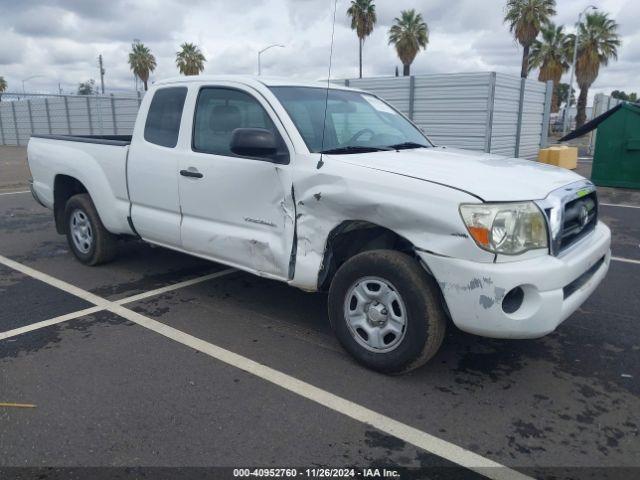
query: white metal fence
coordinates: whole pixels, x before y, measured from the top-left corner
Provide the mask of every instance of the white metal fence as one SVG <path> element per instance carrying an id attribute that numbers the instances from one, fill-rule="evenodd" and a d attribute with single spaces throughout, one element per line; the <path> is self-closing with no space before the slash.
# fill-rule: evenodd
<path id="1" fill-rule="evenodd" d="M 420 126 L 436 144 L 528 158 L 536 157 L 539 148 L 546 146 L 547 142 L 552 89 L 552 84 L 494 72 L 480 73 L 434 74 L 405 77 L 386 77 L 339 80 L 335 82 L 374 93 L 392 104 Z"/>
<path id="2" fill-rule="evenodd" d="M 483 73 L 437 74 L 402 77 L 386 77 L 340 80 L 335 82 L 370 91 L 389 101 L 421 127 L 437 144 L 527 158 L 535 157 L 539 148 L 547 145 L 552 85 L 494 72 Z M 91 96 L 3 94 L 0 104 L 0 145 L 26 145 L 31 133 L 92 135 L 131 134 L 142 96 Z"/>
<path id="3" fill-rule="evenodd" d="M 102 96 L 25 94 L 10 94 L 3 94 L 0 103 L 0 145 L 26 145 L 32 133 L 41 134 L 104 135 L 127 135 L 132 133 L 142 95 L 116 96 L 112 95 Z"/>

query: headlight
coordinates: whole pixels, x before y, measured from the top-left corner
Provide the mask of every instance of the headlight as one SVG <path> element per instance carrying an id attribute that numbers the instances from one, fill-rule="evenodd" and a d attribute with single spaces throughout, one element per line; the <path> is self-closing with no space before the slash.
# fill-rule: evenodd
<path id="1" fill-rule="evenodd" d="M 521 202 L 517 203 L 489 204 L 460 204 L 460 212 L 463 220 L 469 232 L 479 247 L 492 252 L 513 255 L 522 253 L 532 249 L 547 248 L 547 231 L 545 218 L 539 208 L 532 202 Z"/>

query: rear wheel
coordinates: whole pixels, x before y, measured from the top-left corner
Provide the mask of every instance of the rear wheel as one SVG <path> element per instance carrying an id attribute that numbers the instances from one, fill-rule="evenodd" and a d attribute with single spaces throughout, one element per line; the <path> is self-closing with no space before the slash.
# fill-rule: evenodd
<path id="1" fill-rule="evenodd" d="M 332 282 L 329 293 L 329 316 L 332 327 L 343 347 L 365 366 L 384 373 L 403 373 L 423 365 L 437 352 L 443 340 L 446 326 L 446 317 L 442 309 L 437 284 L 412 257 L 400 252 L 387 250 L 375 250 L 358 254 L 343 264 L 337 272 Z"/>
<path id="2" fill-rule="evenodd" d="M 107 262 L 113 259 L 116 253 L 116 237 L 107 231 L 101 221 L 89 195 L 85 193 L 72 196 L 67 202 L 65 209 L 65 227 L 67 239 L 70 248 L 78 260 L 87 265 L 96 265 Z"/>

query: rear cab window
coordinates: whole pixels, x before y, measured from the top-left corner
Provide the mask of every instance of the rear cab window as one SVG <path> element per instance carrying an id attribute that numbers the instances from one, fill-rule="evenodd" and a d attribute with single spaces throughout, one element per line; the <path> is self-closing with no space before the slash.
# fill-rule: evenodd
<path id="1" fill-rule="evenodd" d="M 183 109 L 187 92 L 187 88 L 183 87 L 171 87 L 156 90 L 152 99 L 146 119 L 144 134 L 144 139 L 151 143 L 165 147 L 171 148 L 175 148 L 177 143 Z"/>

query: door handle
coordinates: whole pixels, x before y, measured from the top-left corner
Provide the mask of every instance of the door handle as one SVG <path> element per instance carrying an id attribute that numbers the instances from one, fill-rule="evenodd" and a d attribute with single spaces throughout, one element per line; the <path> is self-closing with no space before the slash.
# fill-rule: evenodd
<path id="1" fill-rule="evenodd" d="M 187 177 L 194 178 L 202 178 L 203 174 L 194 169 L 192 170 L 180 170 L 180 175 Z"/>

